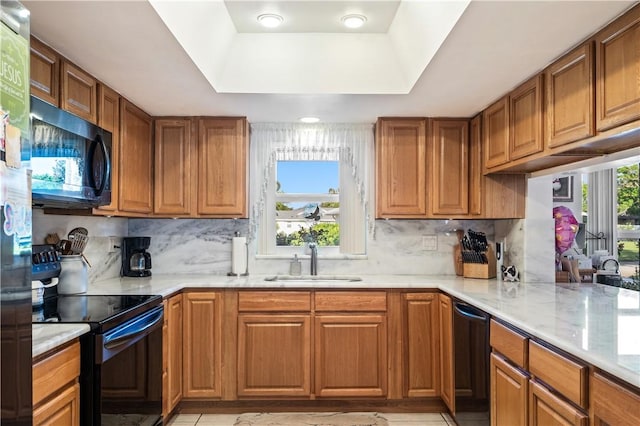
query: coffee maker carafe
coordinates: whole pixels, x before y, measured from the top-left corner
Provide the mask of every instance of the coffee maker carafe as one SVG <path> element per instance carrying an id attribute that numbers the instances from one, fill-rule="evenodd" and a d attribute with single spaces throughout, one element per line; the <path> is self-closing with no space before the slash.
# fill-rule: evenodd
<path id="1" fill-rule="evenodd" d="M 146 252 L 150 245 L 150 237 L 124 237 L 122 245 L 122 262 L 121 275 L 129 277 L 146 277 L 151 276 L 151 258 L 150 253 Z"/>

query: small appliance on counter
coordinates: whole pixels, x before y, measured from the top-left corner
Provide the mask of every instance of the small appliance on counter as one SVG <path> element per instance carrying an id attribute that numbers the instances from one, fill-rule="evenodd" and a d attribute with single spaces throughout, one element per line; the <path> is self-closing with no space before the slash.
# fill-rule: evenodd
<path id="1" fill-rule="evenodd" d="M 57 287 L 61 270 L 61 255 L 56 249 L 54 245 L 32 245 L 32 321 L 46 321 L 49 319 L 44 316 L 45 304 L 57 295 Z"/>
<path id="2" fill-rule="evenodd" d="M 130 277 L 147 277 L 151 276 L 151 269 L 152 265 L 151 260 L 151 255 L 146 251 L 150 245 L 150 237 L 124 237 L 122 244 L 122 261 L 121 276 Z"/>

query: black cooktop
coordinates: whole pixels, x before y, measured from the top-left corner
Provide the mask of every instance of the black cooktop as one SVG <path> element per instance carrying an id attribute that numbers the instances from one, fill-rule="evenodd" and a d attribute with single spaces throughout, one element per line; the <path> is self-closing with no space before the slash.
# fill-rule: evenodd
<path id="1" fill-rule="evenodd" d="M 32 323 L 52 322 L 67 323 L 84 323 L 89 324 L 93 331 L 103 332 L 151 309 L 162 304 L 162 297 L 158 295 L 62 295 L 46 298 L 42 306 L 33 308 Z"/>

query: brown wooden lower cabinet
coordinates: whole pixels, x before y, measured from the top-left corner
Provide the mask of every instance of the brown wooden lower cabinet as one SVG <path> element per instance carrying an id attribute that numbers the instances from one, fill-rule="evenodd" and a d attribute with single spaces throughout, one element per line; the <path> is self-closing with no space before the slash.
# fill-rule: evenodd
<path id="1" fill-rule="evenodd" d="M 309 397 L 311 393 L 311 322 L 310 315 L 288 314 L 254 314 L 250 315 L 240 314 L 238 318 L 238 391 L 238 397 L 253 396 L 263 397 L 276 396 Z"/>
<path id="2" fill-rule="evenodd" d="M 50 356 L 40 360 L 33 364 L 33 425 L 77 426 L 80 424 L 79 415 L 80 391 L 78 380 L 80 372 L 80 349 L 78 341 Z"/>
<path id="3" fill-rule="evenodd" d="M 72 426 L 80 424 L 79 419 L 80 387 L 77 382 L 64 388 L 51 399 L 34 409 L 33 416 L 33 425 L 52 426 Z"/>
<path id="4" fill-rule="evenodd" d="M 597 372 L 592 375 L 591 382 L 591 397 L 590 402 L 594 426 L 631 426 L 640 424 L 640 393 L 632 390 L 628 387 L 619 384 Z"/>
<path id="5" fill-rule="evenodd" d="M 439 293 L 405 293 L 403 297 L 403 322 L 402 326 L 403 340 L 403 355 L 402 359 L 403 371 L 403 397 L 436 397 L 440 394 L 439 385 L 440 380 L 438 343 L 440 332 L 438 324 Z"/>
<path id="6" fill-rule="evenodd" d="M 529 426 L 587 426 L 589 420 L 587 415 L 550 391 L 545 387 L 535 381 L 531 380 L 529 384 Z"/>
<path id="7" fill-rule="evenodd" d="M 222 394 L 222 361 L 221 357 L 222 347 L 222 294 L 218 292 L 188 292 L 183 294 L 184 311 L 183 334 L 183 398 L 219 398 Z"/>
<path id="8" fill-rule="evenodd" d="M 440 376 L 442 385 L 441 388 L 441 396 L 444 402 L 452 413 L 455 413 L 455 378 L 454 371 L 455 367 L 454 363 L 453 332 L 453 309 L 451 297 L 440 293 L 439 298 L 439 312 L 440 338 L 441 342 L 440 349 Z"/>
<path id="9" fill-rule="evenodd" d="M 346 315 L 317 315 L 315 320 L 315 392 L 317 397 L 374 397 L 385 396 L 387 391 L 387 349 L 386 316 L 381 314 L 348 314 Z"/>
<path id="10" fill-rule="evenodd" d="M 491 426 L 511 425 L 510 426 L 526 425 L 528 416 L 528 390 L 529 378 L 527 374 L 511 365 L 504 359 L 494 353 L 490 356 L 491 398 Z"/>
<path id="11" fill-rule="evenodd" d="M 182 398 L 183 335 L 183 298 L 182 294 L 178 294 L 164 301 L 165 316 L 165 320 L 163 328 L 163 417 L 166 419 L 169 413 L 173 411 Z"/>

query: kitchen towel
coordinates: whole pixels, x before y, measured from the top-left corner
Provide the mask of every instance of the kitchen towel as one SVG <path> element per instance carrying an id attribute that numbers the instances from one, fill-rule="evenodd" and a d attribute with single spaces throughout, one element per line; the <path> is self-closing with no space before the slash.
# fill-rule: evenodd
<path id="1" fill-rule="evenodd" d="M 231 273 L 235 275 L 241 275 L 247 273 L 248 251 L 246 237 L 241 237 L 237 236 L 232 238 L 232 260 Z"/>

